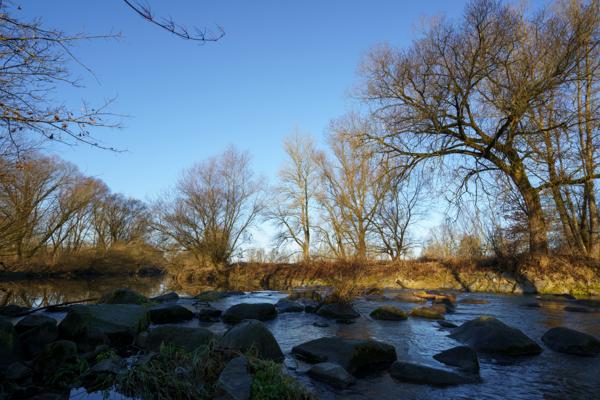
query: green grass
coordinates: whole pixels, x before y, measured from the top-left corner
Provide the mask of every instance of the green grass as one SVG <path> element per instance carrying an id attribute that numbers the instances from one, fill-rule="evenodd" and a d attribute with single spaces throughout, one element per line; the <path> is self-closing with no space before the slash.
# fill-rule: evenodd
<path id="1" fill-rule="evenodd" d="M 311 400 L 315 398 L 298 382 L 293 378 L 284 373 L 281 365 L 270 361 L 255 359 L 250 359 L 250 366 L 253 373 L 253 378 L 251 396 L 252 400 Z"/>

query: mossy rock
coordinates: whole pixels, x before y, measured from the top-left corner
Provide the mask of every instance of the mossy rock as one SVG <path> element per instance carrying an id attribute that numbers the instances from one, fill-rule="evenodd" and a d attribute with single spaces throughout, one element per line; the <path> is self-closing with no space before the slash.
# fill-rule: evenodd
<path id="1" fill-rule="evenodd" d="M 392 306 L 381 306 L 372 311 L 370 315 L 373 319 L 382 320 L 394 321 L 405 320 L 408 318 L 408 314 L 402 310 L 396 307 Z"/>
<path id="2" fill-rule="evenodd" d="M 118 288 L 109 293 L 105 294 L 99 301 L 100 304 L 128 304 L 143 305 L 152 304 L 152 301 L 140 294 L 130 289 L 126 288 Z"/>
<path id="3" fill-rule="evenodd" d="M 410 311 L 410 316 L 414 317 L 430 319 L 435 319 L 444 320 L 445 318 L 443 312 L 439 308 L 429 307 L 417 307 Z"/>

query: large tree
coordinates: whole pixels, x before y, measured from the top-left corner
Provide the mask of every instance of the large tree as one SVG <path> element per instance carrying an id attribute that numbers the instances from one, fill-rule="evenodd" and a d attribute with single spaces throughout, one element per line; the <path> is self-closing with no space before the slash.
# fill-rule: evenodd
<path id="1" fill-rule="evenodd" d="M 546 183 L 537 173 L 537 166 L 530 143 L 533 138 L 542 137 L 547 130 L 576 123 L 572 115 L 557 115 L 552 126 L 541 127 L 532 122 L 532 111 L 548 102 L 553 94 L 570 84 L 578 67 L 598 44 L 589 38 L 597 38 L 598 0 L 583 3 L 576 18 L 545 10 L 534 15 L 495 0 L 476 0 L 469 3 L 460 22 L 442 20 L 434 24 L 407 49 L 397 50 L 387 47 L 373 51 L 365 66 L 365 97 L 376 109 L 375 115 L 385 124 L 385 129 L 369 138 L 379 144 L 383 150 L 401 158 L 408 169 L 426 160 L 442 158 L 462 174 L 465 188 L 473 178 L 497 170 L 510 180 L 522 198 L 525 205 L 529 231 L 530 252 L 545 253 L 548 249 L 547 226 L 540 197 Z M 553 182 L 559 186 L 592 179 L 598 176 L 586 174 L 582 176 L 567 176 Z"/>

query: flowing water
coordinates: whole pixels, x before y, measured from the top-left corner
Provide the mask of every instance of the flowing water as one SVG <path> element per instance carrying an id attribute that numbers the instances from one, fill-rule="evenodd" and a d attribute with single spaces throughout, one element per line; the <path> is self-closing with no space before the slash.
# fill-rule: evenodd
<path id="1" fill-rule="evenodd" d="M 392 344 L 396 347 L 398 358 L 443 367 L 432 358 L 434 354 L 460 344 L 448 337 L 448 330 L 440 328 L 435 321 L 411 318 L 405 321 L 373 321 L 369 316 L 370 311 L 383 304 L 391 304 L 408 311 L 417 305 L 390 300 L 382 301 L 357 300 L 354 307 L 363 315 L 352 324 L 340 324 L 325 320 L 315 314 L 293 313 L 280 314 L 275 320 L 266 322 L 286 354 L 286 365 L 290 373 L 307 385 L 320 399 L 553 399 L 600 399 L 600 357 L 579 357 L 555 352 L 545 347 L 540 338 L 547 329 L 557 326 L 564 326 L 600 337 L 600 313 L 579 313 L 563 311 L 570 301 L 560 298 L 547 298 L 538 300 L 535 296 L 514 296 L 490 294 L 458 294 L 459 300 L 469 296 L 487 300 L 487 304 L 458 304 L 456 312 L 445 316 L 448 321 L 458 324 L 482 315 L 491 315 L 512 326 L 520 329 L 545 348 L 540 355 L 509 360 L 480 355 L 482 383 L 443 388 L 394 381 L 386 372 L 359 378 L 356 384 L 345 390 L 335 390 L 325 384 L 313 381 L 304 374 L 309 365 L 294 360 L 289 354 L 293 346 L 317 338 L 336 335 L 352 338 L 371 338 Z M 117 281 L 103 280 L 87 282 L 0 283 L 0 302 L 18 303 L 34 306 L 97 296 L 111 288 L 127 286 L 149 296 L 174 288 L 170 283 L 157 278 L 147 278 L 128 281 L 121 279 Z M 279 292 L 264 291 L 229 297 L 210 304 L 223 310 L 234 304 L 244 302 L 276 302 L 286 295 Z M 218 333 L 224 332 L 228 327 L 221 323 L 203 323 L 193 320 L 183 325 L 192 326 L 204 326 Z M 327 328 L 312 326 L 316 321 L 330 323 Z M 179 303 L 192 307 L 192 300 L 181 299 Z M 527 307 L 531 302 L 538 302 L 539 308 Z M 180 295 L 194 295 L 179 288 Z M 82 393 L 78 391 L 74 398 L 83 398 Z M 62 316 L 56 313 L 51 315 L 58 319 Z"/>

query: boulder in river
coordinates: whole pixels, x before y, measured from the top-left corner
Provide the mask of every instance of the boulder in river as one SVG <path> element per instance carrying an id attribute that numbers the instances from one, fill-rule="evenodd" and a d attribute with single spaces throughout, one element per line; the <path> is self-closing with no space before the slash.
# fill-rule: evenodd
<path id="1" fill-rule="evenodd" d="M 251 350 L 256 351 L 259 358 L 268 359 L 278 362 L 283 362 L 284 356 L 278 343 L 268 328 L 261 321 L 255 320 L 246 320 L 232 327 L 225 333 L 221 339 L 221 345 L 230 348 L 244 352 Z"/>
<path id="2" fill-rule="evenodd" d="M 30 329 L 44 325 L 55 325 L 56 327 L 57 323 L 55 319 L 44 315 L 38 314 L 31 314 L 18 321 L 15 325 L 15 329 L 18 334 L 21 334 Z"/>
<path id="3" fill-rule="evenodd" d="M 339 337 L 323 337 L 323 338 L 312 340 L 296 346 L 292 350 L 293 355 L 310 363 L 334 362 L 338 364 L 352 374 L 362 370 L 373 369 L 387 369 L 396 359 L 396 352 L 394 346 L 383 342 L 367 339 L 351 339 Z"/>
<path id="4" fill-rule="evenodd" d="M 196 328 L 173 325 L 162 325 L 149 331 L 147 336 L 144 341 L 146 351 L 159 351 L 161 344 L 172 345 L 181 348 L 186 351 L 191 352 L 208 345 L 216 338 L 215 334 L 208 329 L 200 327 Z"/>
<path id="5" fill-rule="evenodd" d="M 451 329 L 457 327 L 457 325 L 451 322 L 443 320 L 438 320 L 437 323 L 441 328 Z"/>
<path id="6" fill-rule="evenodd" d="M 331 319 L 340 320 L 349 320 L 354 319 L 360 317 L 360 314 L 353 308 L 352 304 L 348 303 L 330 303 L 321 306 L 317 311 L 317 315 L 327 318 Z"/>
<path id="7" fill-rule="evenodd" d="M 600 354 L 600 340 L 591 335 L 564 327 L 555 327 L 547 331 L 542 337 L 542 341 L 550 348 L 555 351 L 565 353 L 583 356 L 594 356 Z"/>
<path id="8" fill-rule="evenodd" d="M 338 364 L 330 362 L 324 362 L 313 365 L 308 371 L 307 374 L 312 378 L 326 383 L 337 388 L 343 389 L 353 384 L 356 380 L 348 371 Z"/>
<path id="9" fill-rule="evenodd" d="M 169 292 L 158 296 L 151 298 L 151 300 L 157 302 L 162 303 L 175 302 L 179 300 L 179 295 L 175 292 Z"/>
<path id="10" fill-rule="evenodd" d="M 225 323 L 236 324 L 246 319 L 253 319 L 263 321 L 275 319 L 277 315 L 277 311 L 274 305 L 270 303 L 240 303 L 232 306 L 223 313 L 222 318 Z"/>
<path id="11" fill-rule="evenodd" d="M 445 307 L 423 307 L 418 307 L 411 310 L 410 316 L 414 317 L 430 319 L 437 319 L 441 320 L 445 319 L 444 315 Z"/>
<path id="12" fill-rule="evenodd" d="M 177 304 L 166 303 L 150 307 L 148 310 L 148 316 L 151 322 L 155 324 L 176 323 L 191 320 L 194 315 L 192 311 L 185 307 Z"/>
<path id="13" fill-rule="evenodd" d="M 275 306 L 279 314 L 280 313 L 300 312 L 304 311 L 305 306 L 301 303 L 298 301 L 289 300 L 285 299 L 282 299 L 277 302 Z"/>
<path id="14" fill-rule="evenodd" d="M 104 304 L 134 304 L 139 305 L 146 304 L 150 302 L 146 297 L 130 289 L 126 288 L 118 288 L 109 293 L 103 295 L 99 301 L 99 303 Z"/>
<path id="15" fill-rule="evenodd" d="M 492 317 L 484 316 L 464 323 L 460 326 L 454 329 L 449 336 L 467 345 L 477 351 L 492 353 L 496 353 L 511 356 L 516 356 L 535 355 L 542 352 L 542 348 L 518 329 L 508 326 L 501 321 Z"/>
<path id="16" fill-rule="evenodd" d="M 464 375 L 455 372 L 414 363 L 402 361 L 395 361 L 390 369 L 390 375 L 396 379 L 413 383 L 434 385 L 437 386 L 450 386 L 463 384 L 476 383 L 480 380 L 472 376 Z"/>
<path id="17" fill-rule="evenodd" d="M 477 355 L 475 351 L 469 347 L 465 346 L 458 346 L 453 348 L 443 351 L 433 356 L 434 359 L 445 364 L 457 367 L 461 370 L 466 372 L 473 373 L 479 372 L 479 363 Z"/>
<path id="18" fill-rule="evenodd" d="M 400 302 L 407 303 L 425 303 L 427 300 L 421 297 L 418 297 L 413 294 L 404 293 L 400 293 L 393 297 L 393 300 Z"/>
<path id="19" fill-rule="evenodd" d="M 197 315 L 199 320 L 205 322 L 218 322 L 221 315 L 222 311 L 211 306 L 207 305 L 208 306 L 200 306 L 196 309 L 198 310 Z"/>
<path id="20" fill-rule="evenodd" d="M 251 396 L 252 376 L 248 370 L 248 362 L 246 358 L 241 355 L 230 360 L 225 366 L 218 378 L 215 391 L 216 399 L 223 400 L 249 400 Z"/>
<path id="21" fill-rule="evenodd" d="M 484 304 L 488 304 L 489 302 L 485 299 L 478 298 L 474 297 L 467 297 L 458 301 L 458 303 L 463 304 L 475 305 Z"/>
<path id="22" fill-rule="evenodd" d="M 98 304 L 94 305 L 75 305 L 70 307 L 66 316 L 59 325 L 59 332 L 61 337 L 76 342 L 80 351 L 84 352 L 94 350 L 97 345 L 108 343 L 115 347 L 122 347 L 132 344 L 138 333 L 148 328 L 148 321 L 146 309 L 142 306 L 130 304 Z"/>
<path id="23" fill-rule="evenodd" d="M 20 350 L 19 341 L 17 337 L 17 333 L 12 323 L 0 316 L 0 367 L 5 367 L 15 361 L 20 360 Z"/>
<path id="24" fill-rule="evenodd" d="M 396 307 L 387 305 L 383 306 L 377 308 L 370 313 L 370 315 L 373 319 L 394 321 L 405 320 L 408 318 L 408 314 L 402 310 Z"/>

